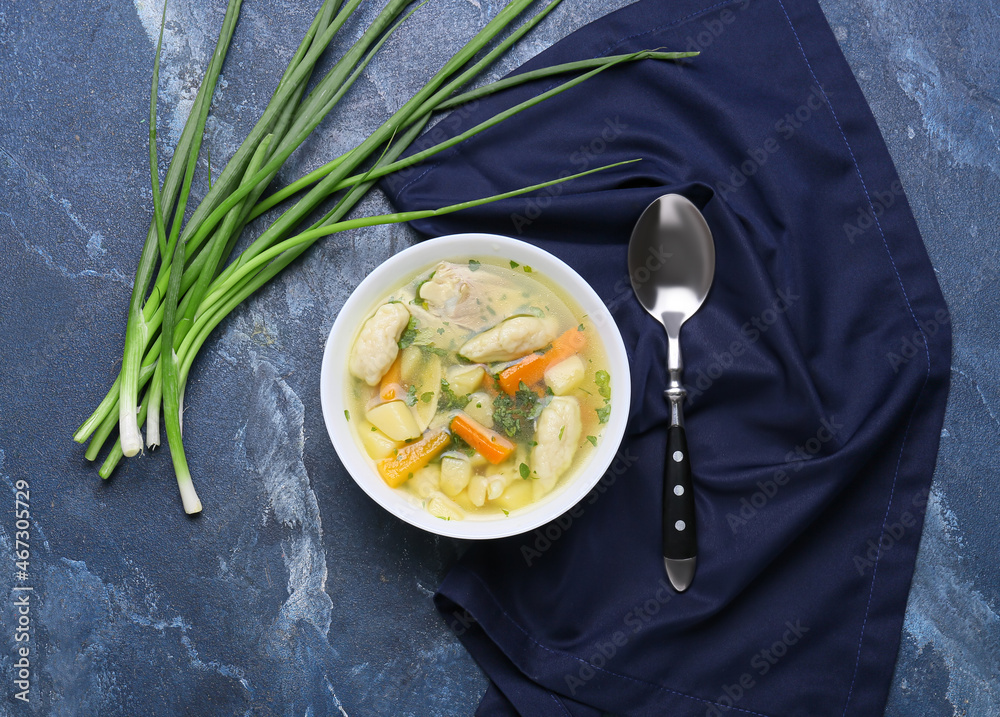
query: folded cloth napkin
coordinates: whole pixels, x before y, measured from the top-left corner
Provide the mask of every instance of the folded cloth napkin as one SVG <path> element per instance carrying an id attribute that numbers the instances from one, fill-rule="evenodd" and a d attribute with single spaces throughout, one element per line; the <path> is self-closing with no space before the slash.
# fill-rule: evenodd
<path id="1" fill-rule="evenodd" d="M 474 545 L 441 584 L 436 603 L 492 681 L 478 715 L 566 715 L 859 715 L 882 715 L 889 687 L 946 403 L 950 358 L 948 314 L 897 175 L 869 109 L 815 0 L 642 0 L 587 26 L 535 58 L 522 69 L 641 49 L 700 50 L 702 55 L 682 63 L 647 61 L 615 67 L 384 185 L 399 209 L 429 208 L 506 190 L 637 156 L 642 161 L 519 198 L 416 224 L 429 236 L 478 230 L 526 238 L 563 258 L 589 281 L 610 307 L 623 335 L 632 368 L 632 402 L 627 434 L 614 463 L 592 493 L 562 518 L 530 534 Z M 683 329 L 687 431 L 697 506 L 698 570 L 691 588 L 680 595 L 669 588 L 660 553 L 662 478 L 667 420 L 664 331 L 632 297 L 625 253 L 632 228 L 646 204 L 668 191 L 685 195 L 701 208 L 716 239 L 717 273 L 706 305 Z M 458 132 L 540 90 L 533 86 L 505 92 L 453 117 L 440 131 Z"/>

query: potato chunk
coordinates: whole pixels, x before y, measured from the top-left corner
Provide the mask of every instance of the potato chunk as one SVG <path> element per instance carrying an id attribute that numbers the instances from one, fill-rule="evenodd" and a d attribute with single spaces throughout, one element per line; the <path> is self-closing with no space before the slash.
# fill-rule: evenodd
<path id="1" fill-rule="evenodd" d="M 559 396 L 568 395 L 582 383 L 585 373 L 585 368 L 580 356 L 574 355 L 549 367 L 544 373 L 545 384 L 551 389 L 554 395 Z"/>
<path id="2" fill-rule="evenodd" d="M 353 347 L 349 365 L 350 373 L 371 386 L 377 385 L 395 360 L 399 351 L 398 342 L 410 318 L 409 312 L 403 304 L 395 302 L 382 305 L 364 324 Z"/>
<path id="3" fill-rule="evenodd" d="M 536 500 L 551 490 L 559 478 L 569 467 L 577 450 L 582 430 L 580 407 L 576 398 L 567 396 L 558 396 L 553 398 L 542 411 L 538 419 L 535 440 L 537 444 L 533 449 L 530 458 L 530 466 L 534 480 L 534 496 Z"/>
<path id="4" fill-rule="evenodd" d="M 485 369 L 481 366 L 469 366 L 459 365 L 448 366 L 446 378 L 452 391 L 458 395 L 465 395 L 474 392 L 480 385 L 486 373 Z"/>
<path id="5" fill-rule="evenodd" d="M 367 453 L 374 460 L 379 460 L 388 456 L 401 445 L 401 442 L 393 440 L 366 421 L 362 421 L 358 427 L 358 432 Z"/>
<path id="6" fill-rule="evenodd" d="M 463 345 L 459 351 L 460 355 L 474 362 L 485 363 L 510 360 L 519 358 L 545 346 L 555 338 L 557 331 L 556 322 L 550 319 L 531 316 L 517 316 L 505 320 L 492 328 L 475 336 Z"/>
<path id="7" fill-rule="evenodd" d="M 444 520 L 462 520 L 465 516 L 465 511 L 455 502 L 441 492 L 434 492 L 429 497 L 426 503 L 426 509 L 434 516 Z"/>
<path id="8" fill-rule="evenodd" d="M 472 469 L 471 462 L 465 457 L 446 455 L 441 462 L 440 489 L 450 497 L 454 497 L 466 488 L 472 476 Z"/>
<path id="9" fill-rule="evenodd" d="M 515 480 L 509 484 L 501 496 L 493 501 L 493 505 L 507 511 L 508 513 L 525 506 L 529 504 L 533 501 L 533 481 L 519 480 Z"/>
<path id="10" fill-rule="evenodd" d="M 396 441 L 403 441 L 416 438 L 421 435 L 421 431 L 410 408 L 403 401 L 395 400 L 380 404 L 367 411 L 366 416 L 367 420 L 390 438 Z"/>
<path id="11" fill-rule="evenodd" d="M 487 428 L 493 428 L 493 402 L 491 396 L 485 392 L 475 392 L 469 396 L 469 401 L 464 409 L 465 413 Z"/>

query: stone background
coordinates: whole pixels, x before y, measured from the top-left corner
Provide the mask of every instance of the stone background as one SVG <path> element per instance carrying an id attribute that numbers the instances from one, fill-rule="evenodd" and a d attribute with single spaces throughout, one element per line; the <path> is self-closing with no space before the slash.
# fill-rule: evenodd
<path id="1" fill-rule="evenodd" d="M 205 511 L 196 521 L 182 516 L 167 455 L 156 452 L 122 466 L 109 482 L 100 481 L 69 436 L 108 387 L 117 370 L 131 280 L 151 210 L 147 163 L 148 84 L 161 6 L 145 0 L 0 0 L 0 477 L 11 490 L 18 479 L 31 484 L 34 681 L 28 707 L 11 699 L 14 610 L 6 598 L 0 612 L 1 714 L 66 715 L 471 715 L 486 681 L 431 606 L 432 592 L 461 549 L 456 543 L 417 532 L 386 514 L 363 494 L 340 467 L 323 427 L 318 391 L 319 365 L 327 332 L 348 293 L 373 266 L 417 238 L 407 227 L 366 230 L 326 242 L 222 324 L 194 366 L 186 397 L 186 444 Z M 887 716 L 1000 715 L 1000 585 L 996 440 L 1000 395 L 997 348 L 1000 157 L 997 128 L 1000 16 L 996 4 L 966 0 L 929 5 L 911 0 L 823 0 L 821 4 L 886 137 L 952 314 L 954 337 L 952 392 Z M 347 111 L 333 114 L 289 165 L 290 178 L 362 139 L 501 6 L 493 0 L 435 0 L 409 21 L 351 90 Z M 318 3 L 247 0 L 217 93 L 206 141 L 216 172 L 257 118 Z M 168 6 L 160 106 L 161 161 L 178 138 L 224 13 L 221 0 L 171 0 Z M 625 3 L 565 0 L 551 18 L 492 71 L 502 75 L 567 33 Z M 14 520 L 6 507 L 0 525 L 0 557 L 12 564 Z M 377 191 L 359 209 L 375 214 L 389 208 Z M 0 595 L 13 595 L 14 569 L 2 568 Z M 349 32 L 355 36 L 375 12 L 364 8 Z M 203 167 L 194 193 L 206 191 Z"/>

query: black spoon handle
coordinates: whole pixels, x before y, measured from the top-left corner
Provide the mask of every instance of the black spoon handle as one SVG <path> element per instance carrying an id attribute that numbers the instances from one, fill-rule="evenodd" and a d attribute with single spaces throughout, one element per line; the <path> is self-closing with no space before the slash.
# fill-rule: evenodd
<path id="1" fill-rule="evenodd" d="M 680 591 L 685 590 L 693 577 L 695 560 L 697 553 L 697 541 L 695 521 L 695 505 L 691 479 L 691 470 L 684 427 L 680 425 L 671 425 L 668 430 L 667 451 L 664 472 L 663 524 L 663 554 L 668 575 L 675 588 Z"/>

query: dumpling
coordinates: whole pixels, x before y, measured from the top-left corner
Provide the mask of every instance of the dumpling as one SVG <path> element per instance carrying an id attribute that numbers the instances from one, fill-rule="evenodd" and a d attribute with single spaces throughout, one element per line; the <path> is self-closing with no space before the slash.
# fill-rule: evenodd
<path id="1" fill-rule="evenodd" d="M 503 321 L 494 327 L 475 336 L 463 345 L 459 351 L 460 355 L 473 362 L 484 363 L 516 359 L 543 347 L 550 343 L 557 335 L 556 322 L 550 319 L 531 316 L 517 316 Z"/>
<path id="2" fill-rule="evenodd" d="M 543 410 L 538 418 L 535 439 L 536 443 L 530 457 L 530 468 L 534 479 L 534 491 L 536 500 L 551 490 L 560 476 L 570 467 L 579 444 L 582 431 L 581 413 L 579 403 L 576 398 L 568 396 L 558 396 L 553 398 Z"/>
<path id="3" fill-rule="evenodd" d="M 399 351 L 398 342 L 409 321 L 410 315 L 405 306 L 398 302 L 383 304 L 364 324 L 354 345 L 349 364 L 350 373 L 371 386 L 377 385 L 396 359 Z"/>

